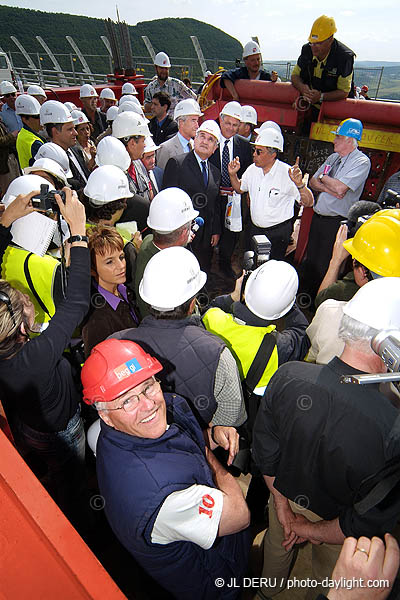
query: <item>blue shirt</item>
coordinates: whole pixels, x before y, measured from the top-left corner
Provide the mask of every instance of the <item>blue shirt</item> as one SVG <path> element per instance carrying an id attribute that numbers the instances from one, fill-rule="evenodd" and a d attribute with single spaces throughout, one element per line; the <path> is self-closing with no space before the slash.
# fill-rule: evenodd
<path id="1" fill-rule="evenodd" d="M 7 129 L 10 133 L 17 130 L 18 132 L 22 128 L 23 124 L 20 116 L 16 114 L 14 110 L 10 108 L 7 104 L 4 104 L 1 111 L 1 118 L 3 122 Z"/>
<path id="2" fill-rule="evenodd" d="M 177 136 L 182 146 L 183 150 L 184 153 L 188 153 L 190 151 L 188 147 L 188 144 L 190 144 L 191 146 L 190 141 L 189 141 L 185 138 L 184 138 L 178 131 Z"/>

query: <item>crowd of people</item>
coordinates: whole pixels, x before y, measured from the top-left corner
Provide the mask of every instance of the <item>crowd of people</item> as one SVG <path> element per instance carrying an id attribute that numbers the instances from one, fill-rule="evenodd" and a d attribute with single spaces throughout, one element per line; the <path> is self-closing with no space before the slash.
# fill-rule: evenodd
<path id="1" fill-rule="evenodd" d="M 364 129 L 360 120 L 348 117 L 334 129 L 334 151 L 309 178 L 301 172 L 299 156 L 291 166 L 279 159 L 284 149 L 284 131 L 272 120 L 260 124 L 255 108 L 242 105 L 234 83 L 239 79 L 279 80 L 277 74 L 263 71 L 259 45 L 252 40 L 243 47 L 244 66 L 222 73 L 221 84 L 232 96 L 215 121 L 205 119 L 191 87 L 169 75 L 169 55 L 159 51 L 154 60 L 156 74 L 144 91 L 143 107 L 132 82 L 124 83 L 118 100 L 111 88 L 80 87 L 80 106 L 47 99 L 45 91 L 35 84 L 19 95 L 11 82 L 0 83 L 3 105 L 0 126 L 0 396 L 17 448 L 77 530 L 88 538 L 93 518 L 88 501 L 88 450 L 96 456 L 97 483 L 112 531 L 137 562 L 173 598 L 236 599 L 241 595 L 244 578 L 254 577 L 254 598 L 267 600 L 287 587 L 298 546 L 311 543 L 313 583 L 306 598 L 354 599 L 387 598 L 399 568 L 399 549 L 394 536 L 400 512 L 398 411 L 399 395 L 396 386 L 342 384 L 342 377 L 386 373 L 387 363 L 372 347 L 375 337 L 387 331 L 400 341 L 400 211 L 360 200 L 372 162 L 358 147 Z M 315 21 L 292 76 L 292 83 L 309 103 L 309 118 L 314 120 L 322 103 L 352 96 L 354 52 L 333 37 L 337 29 L 333 18 L 322 16 Z M 306 256 L 296 269 L 288 250 L 296 219 L 305 207 L 314 207 Z M 261 572 L 250 559 L 251 540 L 260 521 L 264 526 Z M 252 265 L 238 271 L 245 251 L 255 250 Z M 237 477 L 251 473 L 246 499 Z M 269 242 L 268 257 L 259 258 L 256 248 Z"/>

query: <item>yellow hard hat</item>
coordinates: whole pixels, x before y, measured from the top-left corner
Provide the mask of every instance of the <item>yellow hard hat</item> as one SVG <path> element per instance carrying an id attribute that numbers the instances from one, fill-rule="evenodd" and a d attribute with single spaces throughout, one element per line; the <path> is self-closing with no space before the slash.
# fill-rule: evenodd
<path id="1" fill-rule="evenodd" d="M 400 222 L 396 219 L 389 216 L 376 217 L 374 214 L 370 219 L 359 228 L 353 238 L 349 239 L 343 243 L 344 248 L 351 254 L 351 256 L 371 271 L 385 277 L 400 277 Z"/>
<path id="2" fill-rule="evenodd" d="M 378 211 L 372 215 L 374 218 L 377 217 L 387 216 L 395 219 L 399 221 L 400 221 L 400 209 L 392 208 L 388 208 L 390 209 L 385 209 Z"/>
<path id="3" fill-rule="evenodd" d="M 334 34 L 337 30 L 335 22 L 333 18 L 323 15 L 314 21 L 308 41 L 311 43 L 316 43 L 323 42 Z"/>

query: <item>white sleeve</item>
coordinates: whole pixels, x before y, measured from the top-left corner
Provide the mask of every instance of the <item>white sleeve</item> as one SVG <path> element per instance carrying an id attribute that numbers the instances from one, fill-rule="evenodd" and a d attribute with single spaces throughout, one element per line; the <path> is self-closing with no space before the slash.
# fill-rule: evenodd
<path id="1" fill-rule="evenodd" d="M 206 550 L 210 548 L 217 537 L 218 529 L 223 507 L 223 494 L 220 490 L 203 485 L 195 484 L 183 490 L 174 492 L 167 497 L 163 503 L 156 518 L 151 535 L 151 542 L 164 545 L 176 541 L 187 541 L 195 543 Z"/>
<path id="2" fill-rule="evenodd" d="M 249 191 L 248 182 L 249 172 L 248 174 L 249 168 L 250 167 L 248 167 L 245 172 L 244 172 L 240 181 L 240 189 L 242 192 L 246 192 Z"/>

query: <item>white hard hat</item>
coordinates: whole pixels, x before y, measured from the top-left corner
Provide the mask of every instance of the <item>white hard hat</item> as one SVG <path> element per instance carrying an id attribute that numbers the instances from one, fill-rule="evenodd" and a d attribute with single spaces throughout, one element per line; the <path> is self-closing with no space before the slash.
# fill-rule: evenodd
<path id="1" fill-rule="evenodd" d="M 210 134 L 214 136 L 217 140 L 219 143 L 221 133 L 220 130 L 219 126 L 215 121 L 211 120 L 207 120 L 202 123 L 197 131 L 197 133 L 201 132 L 202 131 Z"/>
<path id="2" fill-rule="evenodd" d="M 170 68 L 171 66 L 170 60 L 168 55 L 164 52 L 161 52 L 157 53 L 154 59 L 154 65 L 156 66 Z"/>
<path id="3" fill-rule="evenodd" d="M 119 106 L 118 110 L 118 114 L 120 114 L 124 112 L 133 112 L 140 115 L 144 118 L 144 113 L 140 105 L 130 101 L 126 101 L 128 102 L 124 102 Z"/>
<path id="4" fill-rule="evenodd" d="M 80 98 L 94 97 L 98 97 L 97 91 L 95 89 L 91 84 L 85 84 L 81 86 L 80 91 Z"/>
<path id="5" fill-rule="evenodd" d="M 71 115 L 73 119 L 74 125 L 76 126 L 90 122 L 89 121 L 89 120 L 85 114 L 80 110 L 71 110 Z"/>
<path id="6" fill-rule="evenodd" d="M 212 75 L 212 72 L 210 70 L 206 70 L 205 75 L 204 73 L 204 77 L 208 77 Z"/>
<path id="7" fill-rule="evenodd" d="M 120 168 L 113 165 L 107 165 L 99 167 L 92 172 L 89 177 L 86 185 L 84 189 L 84 193 L 89 199 L 91 204 L 95 206 L 101 206 L 117 200 L 133 197 L 133 195 L 129 188 L 129 183 L 126 175 Z"/>
<path id="8" fill-rule="evenodd" d="M 116 117 L 118 113 L 118 106 L 112 106 L 110 107 L 109 107 L 106 113 L 106 120 L 109 122 L 113 122 Z"/>
<path id="9" fill-rule="evenodd" d="M 103 88 L 100 93 L 100 97 L 101 99 L 105 99 L 116 100 L 116 98 L 114 92 L 111 88 Z"/>
<path id="10" fill-rule="evenodd" d="M 112 135 L 115 137 L 120 139 L 135 136 L 147 136 L 151 134 L 146 123 L 143 118 L 139 115 L 130 111 L 117 115 L 112 125 Z"/>
<path id="11" fill-rule="evenodd" d="M 47 97 L 45 92 L 41 86 L 37 85 L 30 85 L 27 89 L 27 94 L 37 96 Z"/>
<path id="12" fill-rule="evenodd" d="M 184 99 L 177 103 L 174 110 L 174 119 L 175 121 L 178 117 L 192 115 L 199 116 L 199 117 L 203 115 L 200 108 L 199 104 L 193 99 Z"/>
<path id="13" fill-rule="evenodd" d="M 266 129 L 271 128 L 272 128 L 281 133 L 281 129 L 279 125 L 276 122 L 268 120 L 269 121 L 264 122 L 260 127 L 254 130 L 256 134 L 259 134 Z"/>
<path id="14" fill-rule="evenodd" d="M 23 95 L 18 96 L 15 102 L 15 111 L 17 115 L 40 115 L 40 104 L 37 99 L 30 95 L 26 94 L 21 94 Z"/>
<path id="15" fill-rule="evenodd" d="M 220 115 L 224 115 L 229 116 L 235 118 L 240 121 L 241 120 L 242 112 L 242 108 L 239 102 L 233 101 L 226 103 L 220 113 Z"/>
<path id="16" fill-rule="evenodd" d="M 161 147 L 155 144 L 153 139 L 151 135 L 150 136 L 146 136 L 145 140 L 144 153 L 144 154 L 155 151 Z"/>
<path id="17" fill-rule="evenodd" d="M 379 330 L 400 329 L 400 277 L 382 277 L 370 281 L 361 287 L 349 302 L 343 307 L 343 313 L 368 326 Z"/>
<path id="18" fill-rule="evenodd" d="M 139 294 L 143 300 L 157 310 L 164 312 L 173 310 L 188 300 L 194 297 L 199 290 L 205 285 L 207 278 L 206 273 L 202 272 L 197 259 L 192 252 L 182 247 L 175 246 L 162 250 L 152 257 L 146 266 L 139 287 Z"/>
<path id="19" fill-rule="evenodd" d="M 55 160 L 48 158 L 40 158 L 36 159 L 32 166 L 24 168 L 24 174 L 34 173 L 37 171 L 42 171 L 47 172 L 52 175 L 58 179 L 62 182 L 64 186 L 68 184 L 66 174 L 62 167 Z"/>
<path id="20" fill-rule="evenodd" d="M 131 163 L 130 157 L 123 143 L 118 139 L 112 136 L 107 136 L 100 141 L 97 147 L 97 151 L 95 161 L 98 166 L 111 165 L 118 167 L 123 171 L 127 171 Z"/>
<path id="21" fill-rule="evenodd" d="M 43 158 L 48 158 L 53 160 L 59 164 L 62 168 L 67 178 L 72 178 L 72 173 L 70 168 L 68 155 L 62 147 L 52 142 L 49 142 L 42 145 L 37 152 L 35 156 L 35 160 Z"/>
<path id="22" fill-rule="evenodd" d="M 274 128 L 266 128 L 259 134 L 256 140 L 253 144 L 254 145 L 268 147 L 277 149 L 282 152 L 284 143 L 282 134 Z"/>
<path id="23" fill-rule="evenodd" d="M 287 313 L 292 307 L 295 301 L 299 283 L 298 275 L 294 267 L 284 261 L 270 260 L 259 267 L 251 273 L 246 283 L 244 295 L 247 307 L 257 316 L 266 320 L 274 320 L 278 319 Z"/>
<path id="24" fill-rule="evenodd" d="M 48 185 L 50 190 L 55 190 L 54 186 L 42 177 L 37 175 L 30 174 L 28 175 L 23 175 L 18 177 L 11 182 L 3 198 L 2 199 L 2 203 L 7 207 L 17 196 L 21 194 L 25 195 L 35 190 L 40 190 L 40 186 L 43 184 Z M 31 215 L 27 215 L 28 217 Z"/>
<path id="25" fill-rule="evenodd" d="M 69 111 L 76 110 L 79 108 L 72 102 L 68 102 L 68 101 L 64 103 L 64 105 Z"/>
<path id="26" fill-rule="evenodd" d="M 250 123 L 257 126 L 257 122 L 258 118 L 256 109 L 250 105 L 243 105 L 242 108 L 241 122 L 246 123 Z"/>
<path id="27" fill-rule="evenodd" d="M 0 83 L 0 96 L 7 94 L 13 93 L 17 93 L 17 89 L 15 88 L 13 84 L 8 81 L 5 80 Z"/>
<path id="28" fill-rule="evenodd" d="M 253 41 L 250 41 L 245 44 L 243 51 L 243 58 L 253 55 L 262 53 L 261 52 L 260 48 L 257 42 Z"/>
<path id="29" fill-rule="evenodd" d="M 119 101 L 119 106 L 128 101 L 136 103 L 139 106 L 141 106 L 139 101 L 134 95 L 128 94 L 123 96 L 122 96 Z"/>
<path id="30" fill-rule="evenodd" d="M 138 93 L 136 90 L 135 86 L 131 83 L 129 82 L 127 82 L 123 84 L 121 92 L 123 95 L 128 94 L 137 95 Z"/>
<path id="31" fill-rule="evenodd" d="M 42 125 L 49 124 L 62 124 L 74 121 L 71 114 L 67 107 L 63 103 L 54 100 L 50 100 L 43 103 L 40 108 L 40 121 Z"/>
<path id="32" fill-rule="evenodd" d="M 198 211 L 194 210 L 190 196 L 184 191 L 179 188 L 171 187 L 163 190 L 154 197 L 150 205 L 149 214 L 147 220 L 147 224 L 150 228 L 159 233 L 170 233 L 187 223 L 191 221 L 199 215 Z"/>

